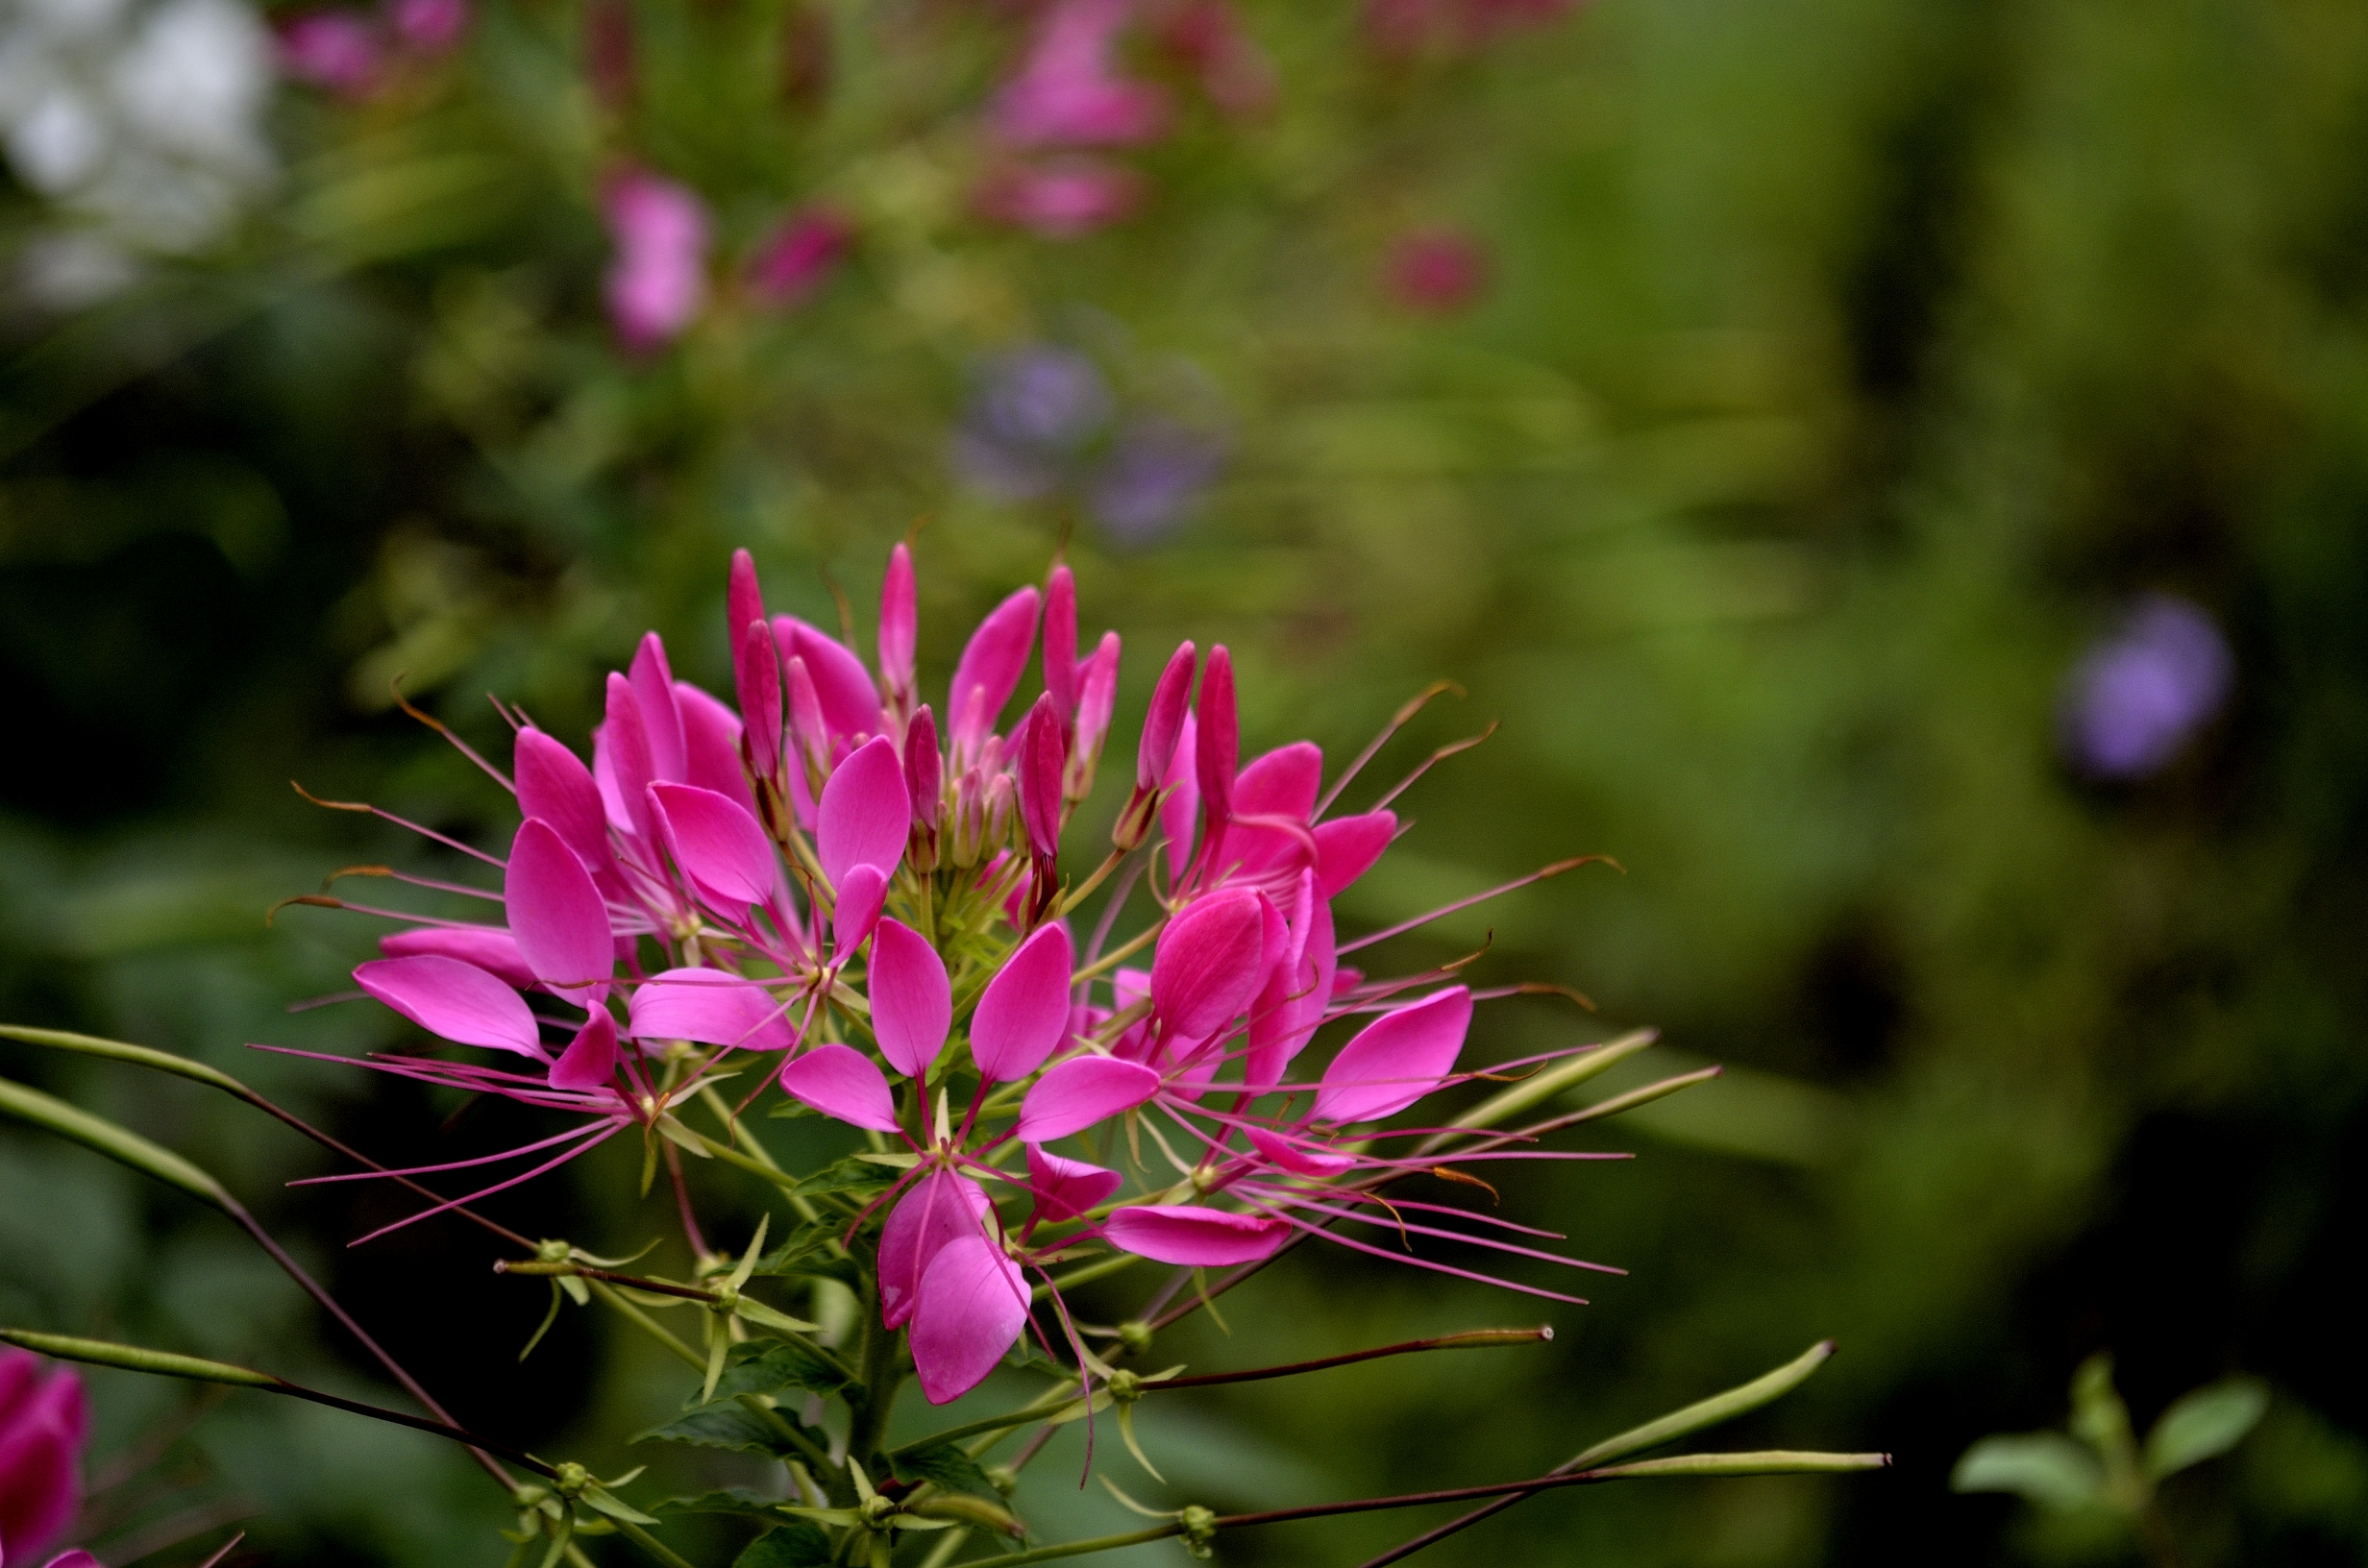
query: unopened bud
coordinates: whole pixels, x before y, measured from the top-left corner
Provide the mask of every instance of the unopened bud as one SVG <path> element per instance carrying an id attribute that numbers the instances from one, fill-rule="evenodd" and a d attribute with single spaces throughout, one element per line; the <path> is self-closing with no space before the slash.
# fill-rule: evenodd
<path id="1" fill-rule="evenodd" d="M 1152 1345 L 1154 1332 L 1150 1324 L 1142 1320 L 1130 1320 L 1118 1326 L 1117 1333 L 1120 1343 L 1130 1356 L 1140 1357 L 1147 1355 Z"/>

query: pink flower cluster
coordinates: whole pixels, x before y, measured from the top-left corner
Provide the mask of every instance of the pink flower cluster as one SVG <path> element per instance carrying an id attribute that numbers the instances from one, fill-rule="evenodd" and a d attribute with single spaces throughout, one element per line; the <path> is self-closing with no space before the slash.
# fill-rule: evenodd
<path id="1" fill-rule="evenodd" d="M 292 78 L 346 98 L 362 99 L 376 94 L 401 63 L 441 56 L 457 47 L 472 21 L 469 0 L 391 0 L 380 15 L 345 7 L 325 7 L 301 12 L 277 24 L 282 68 Z"/>
<path id="2" fill-rule="evenodd" d="M 1225 0 L 1189 0 L 1165 6 L 1137 0 L 1055 0 L 1041 11 L 1021 62 L 991 101 L 985 116 L 990 142 L 999 153 L 974 197 L 979 212 L 991 219 L 1056 238 L 1073 238 L 1125 218 L 1141 206 L 1148 186 L 1141 172 L 1107 156 L 1111 150 L 1146 145 L 1169 135 L 1177 116 L 1168 88 L 1125 72 L 1118 60 L 1121 41 L 1139 23 L 1167 61 L 1186 72 L 1219 111 L 1238 117 L 1260 113 L 1272 102 L 1273 73 Z"/>
<path id="3" fill-rule="evenodd" d="M 62 1366 L 44 1373 L 39 1357 L 12 1346 L 0 1348 L 0 1564 L 34 1561 L 34 1555 L 56 1539 L 72 1522 L 83 1501 L 80 1465 L 88 1424 L 86 1398 L 79 1376 Z M 84 1553 L 69 1553 L 54 1561 L 55 1565 L 89 1560 Z"/>
<path id="4" fill-rule="evenodd" d="M 614 250 L 604 283 L 604 303 L 617 336 L 627 349 L 643 354 L 672 341 L 696 321 L 708 303 L 709 219 L 706 205 L 688 186 L 635 167 L 612 177 L 604 191 L 603 212 Z M 853 239 L 853 229 L 833 208 L 818 205 L 792 211 L 759 243 L 745 268 L 745 295 L 759 307 L 791 308 L 810 298 L 839 262 Z"/>
<path id="5" fill-rule="evenodd" d="M 874 667 L 821 627 L 766 610 L 749 556 L 735 556 L 728 600 L 737 707 L 675 678 L 654 633 L 607 686 L 589 763 L 531 724 L 518 725 L 509 776 L 523 819 L 501 869 L 503 925 L 416 919 L 355 972 L 361 989 L 441 1039 L 506 1054 L 508 1066 L 408 1055 L 380 1059 L 386 1069 L 577 1115 L 568 1129 L 511 1154 L 545 1157 L 506 1188 L 628 1128 L 666 1132 L 690 1100 L 749 1065 L 811 1112 L 902 1142 L 901 1175 L 849 1233 L 851 1241 L 877 1211 L 878 1304 L 889 1328 L 906 1325 L 923 1390 L 940 1404 L 976 1384 L 1031 1323 L 1030 1273 L 1090 1242 L 1194 1268 L 1259 1262 L 1302 1230 L 1369 1252 L 1358 1224 L 1548 1259 L 1502 1237 L 1510 1223 L 1369 1191 L 1370 1179 L 1508 1152 L 1390 1157 L 1371 1127 L 1453 1081 L 1474 997 L 1445 971 L 1375 981 L 1342 964 L 1331 901 L 1373 866 L 1399 830 L 1391 810 L 1334 815 L 1319 748 L 1299 742 L 1240 765 L 1234 673 L 1225 648 L 1178 647 L 1156 680 L 1107 862 L 1084 888 L 1062 879 L 1062 836 L 1092 789 L 1113 720 L 1122 644 L 1115 632 L 1081 649 L 1074 581 L 1065 565 L 998 604 L 961 649 L 941 717 L 918 691 L 915 576 L 901 545 L 886 570 Z M 1311 1081 L 1291 1070 L 1320 1026 L 1352 1015 L 1374 1016 Z M 1157 905 L 1141 938 L 1102 954 L 1136 872 L 1147 868 Z M 1118 867 L 1126 869 L 1081 952 L 1071 909 Z M 1108 1164 L 1114 1139 L 1137 1150 L 1138 1193 Z M 1042 693 L 1004 724 L 1031 661 L 1041 663 Z M 1497 1234 L 1438 1226 L 1434 1210 Z M 1147 944 L 1147 969 L 1117 962 Z M 1147 1137 L 1167 1175 L 1141 1163 Z"/>

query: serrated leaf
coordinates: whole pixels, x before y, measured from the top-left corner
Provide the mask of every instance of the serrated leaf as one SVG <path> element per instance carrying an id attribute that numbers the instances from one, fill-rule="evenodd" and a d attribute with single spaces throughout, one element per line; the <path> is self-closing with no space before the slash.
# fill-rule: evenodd
<path id="1" fill-rule="evenodd" d="M 780 1524 L 782 1516 L 777 1510 L 784 1499 L 772 1498 L 749 1487 L 732 1487 L 696 1495 L 667 1499 L 652 1505 L 651 1511 L 662 1519 L 693 1514 L 724 1514 L 763 1520 L 769 1524 Z"/>
<path id="2" fill-rule="evenodd" d="M 793 1520 L 759 1536 L 735 1559 L 733 1568 L 826 1568 L 832 1561 L 832 1548 L 828 1536 L 816 1525 Z"/>
<path id="3" fill-rule="evenodd" d="M 895 1179 L 879 1166 L 859 1156 L 850 1156 L 801 1179 L 790 1190 L 797 1195 L 813 1196 L 870 1188 L 886 1188 Z"/>
<path id="4" fill-rule="evenodd" d="M 773 1338 L 752 1338 L 730 1347 L 724 1371 L 717 1384 L 718 1399 L 730 1399 L 740 1395 L 768 1395 L 790 1389 L 824 1394 L 832 1393 L 847 1383 L 844 1374 L 805 1347 Z"/>
<path id="5" fill-rule="evenodd" d="M 2010 1492 L 2044 1507 L 2067 1510 L 2096 1504 L 2104 1500 L 2105 1480 L 2103 1467 L 2090 1450 L 2059 1432 L 1989 1436 L 1974 1443 L 1958 1461 L 1950 1480 L 1955 1492 Z"/>
<path id="6" fill-rule="evenodd" d="M 2146 1439 L 2144 1462 L 2148 1480 L 2158 1481 L 2230 1450 L 2257 1425 L 2267 1409 L 2269 1394 L 2265 1384 L 2251 1378 L 2232 1378 L 2192 1391 L 2176 1401 L 2156 1424 Z"/>
<path id="7" fill-rule="evenodd" d="M 728 1400 L 698 1408 L 671 1422 L 633 1436 L 631 1442 L 663 1441 L 697 1446 L 757 1452 L 779 1457 L 793 1457 L 797 1451 L 761 1416 L 736 1401 Z"/>
<path id="8" fill-rule="evenodd" d="M 950 1493 L 968 1493 L 1000 1502 L 1001 1495 L 983 1468 L 957 1444 L 949 1441 L 916 1451 L 908 1456 L 891 1456 L 895 1476 L 910 1483 L 927 1482 Z"/>

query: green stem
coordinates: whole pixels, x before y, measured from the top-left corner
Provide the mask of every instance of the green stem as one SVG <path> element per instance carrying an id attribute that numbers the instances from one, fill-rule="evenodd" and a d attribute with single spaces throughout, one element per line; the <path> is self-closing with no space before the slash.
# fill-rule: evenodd
<path id="1" fill-rule="evenodd" d="M 632 1521 L 621 1518 L 610 1518 L 617 1530 L 667 1568 L 694 1568 L 691 1564 Z"/>
<path id="2" fill-rule="evenodd" d="M 1035 1287 L 1034 1298 L 1040 1300 L 1054 1291 L 1064 1291 L 1079 1285 L 1102 1278 L 1130 1266 L 1141 1260 L 1135 1254 L 1120 1253 L 1100 1261 L 1083 1265 L 1052 1280 L 1048 1285 Z"/>
<path id="3" fill-rule="evenodd" d="M 1003 1432 L 1058 1414 L 1080 1401 L 1082 1395 L 1061 1391 L 1071 1386 L 1074 1380 L 1064 1379 L 1053 1390 L 1027 1407 L 997 1416 L 984 1418 L 935 1432 L 890 1451 L 890 1458 L 903 1458 L 931 1447 L 989 1432 Z"/>
<path id="4" fill-rule="evenodd" d="M 859 1373 L 860 1404 L 853 1409 L 847 1452 L 866 1466 L 867 1472 L 876 1471 L 879 1445 L 903 1377 L 898 1332 L 886 1329 L 880 1321 L 876 1287 L 867 1275 L 858 1311 L 867 1328 Z"/>
<path id="5" fill-rule="evenodd" d="M 590 1290 L 703 1378 L 707 1364 L 706 1358 L 624 1298 L 614 1287 L 596 1278 L 585 1281 Z M 780 1438 L 798 1448 L 810 1460 L 828 1467 L 827 1453 L 773 1406 L 752 1395 L 741 1395 L 738 1402 L 759 1415 Z"/>
<path id="6" fill-rule="evenodd" d="M 964 1568 L 1019 1568 L 1024 1565 L 1149 1542 L 1172 1537 L 1183 1531 L 1181 1523 L 1171 1523 L 1140 1531 L 1054 1545 L 974 1561 Z"/>

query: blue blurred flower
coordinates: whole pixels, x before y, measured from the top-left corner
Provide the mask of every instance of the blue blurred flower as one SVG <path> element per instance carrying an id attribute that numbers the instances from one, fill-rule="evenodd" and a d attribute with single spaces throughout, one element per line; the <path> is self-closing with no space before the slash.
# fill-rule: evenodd
<path id="1" fill-rule="evenodd" d="M 2233 661 L 2221 631 L 2208 613 L 2187 600 L 2156 594 L 2139 601 L 2119 632 L 2100 642 L 2075 667 L 2067 683 L 2060 742 L 2073 766 L 2097 778 L 2127 780 L 2151 776 L 2174 759 L 2195 731 L 2222 707 L 2232 684 Z"/>
<path id="2" fill-rule="evenodd" d="M 1037 500 L 1060 488 L 1071 478 L 1083 450 L 1106 428 L 1113 410 L 1108 385 L 1093 361 L 1077 350 L 1035 345 L 999 355 L 985 367 L 979 390 L 954 440 L 954 459 L 971 484 L 1000 501 Z"/>
<path id="3" fill-rule="evenodd" d="M 1225 455 L 1224 443 L 1217 434 L 1164 416 L 1146 416 L 1121 431 L 1093 487 L 1090 503 L 1093 513 L 1121 543 L 1147 545 L 1177 527 L 1201 493 L 1221 473 Z"/>

